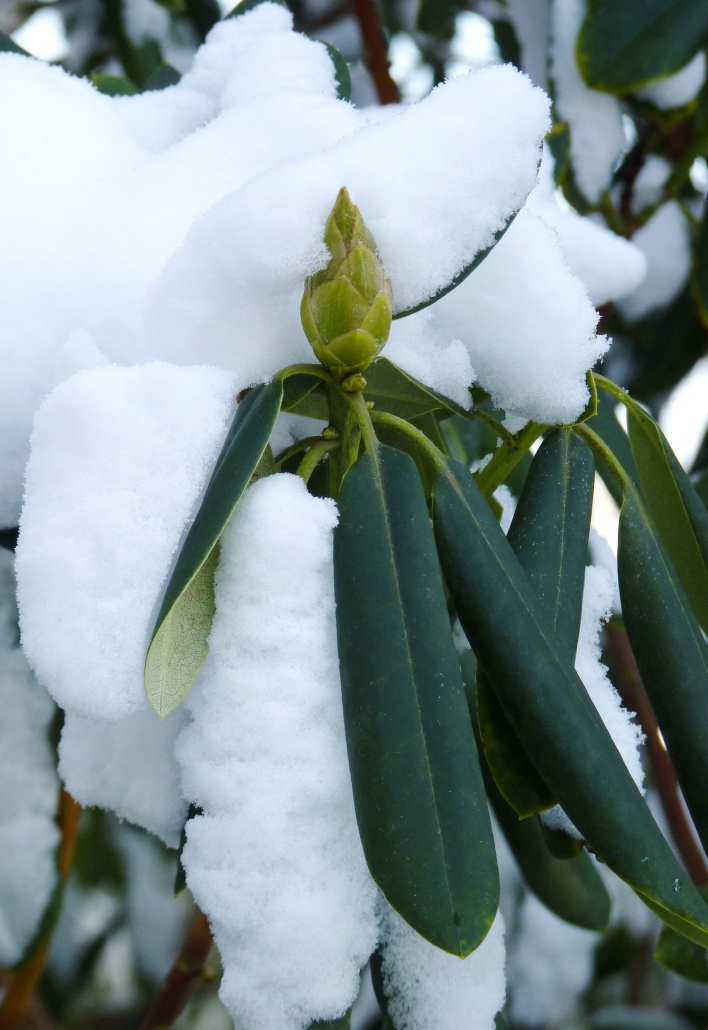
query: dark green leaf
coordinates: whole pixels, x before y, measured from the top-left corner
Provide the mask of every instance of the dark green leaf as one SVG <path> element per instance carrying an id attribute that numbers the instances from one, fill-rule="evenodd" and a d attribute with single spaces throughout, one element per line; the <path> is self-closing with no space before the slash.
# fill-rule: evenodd
<path id="1" fill-rule="evenodd" d="M 667 550 L 683 588 L 697 618 L 704 629 L 708 631 L 708 513 L 695 493 L 688 477 L 679 464 L 658 424 L 637 405 L 631 403 L 628 408 L 628 433 L 644 496 L 653 521 Z"/>
<path id="2" fill-rule="evenodd" d="M 539 820 L 535 818 L 520 819 L 500 793 L 486 764 L 482 761 L 482 770 L 488 797 L 503 832 L 528 886 L 547 907 L 565 921 L 589 929 L 602 931 L 607 924 L 610 912 L 610 900 L 603 883 L 589 856 L 584 851 L 571 861 L 560 861 L 551 854 L 546 845 Z M 479 706 L 479 697 L 475 698 L 475 673 L 476 663 L 472 651 L 461 654 L 460 661 L 471 714 Z"/>
<path id="3" fill-rule="evenodd" d="M 554 176 L 556 184 L 561 184 L 564 178 L 570 163 L 571 145 L 570 128 L 567 122 L 557 122 L 547 134 L 545 140 L 554 160 Z"/>
<path id="4" fill-rule="evenodd" d="M 479 266 L 505 234 L 514 220 L 518 211 L 515 211 L 510 215 L 501 229 L 493 234 L 493 243 L 478 252 L 469 264 L 462 269 L 451 281 L 448 285 L 442 288 L 431 297 L 424 301 L 410 308 L 400 312 L 394 312 L 393 319 L 399 319 L 415 313 L 435 303 L 458 286 Z"/>
<path id="5" fill-rule="evenodd" d="M 684 67 L 705 43 L 708 32 L 708 5 L 701 0 L 588 0 L 586 17 L 577 42 L 577 59 L 583 77 L 592 88 L 617 93 L 631 92 L 646 84 L 675 73 Z"/>
<path id="6" fill-rule="evenodd" d="M 522 569 L 469 471 L 451 460 L 439 475 L 434 490 L 434 522 L 443 572 L 463 628 L 527 753 L 575 826 L 602 860 L 634 889 L 662 919 L 699 944 L 708 945 L 708 911 L 663 838 L 573 666 L 573 652 L 554 635 Z"/>
<path id="7" fill-rule="evenodd" d="M 178 705 L 190 689 L 204 661 L 208 650 L 207 641 L 214 609 L 212 584 L 217 558 L 216 545 L 238 501 L 251 480 L 266 449 L 280 407 L 283 390 L 282 380 L 279 376 L 266 385 L 259 385 L 248 393 L 239 406 L 197 514 L 184 542 L 165 594 L 156 623 L 145 664 L 145 683 L 148 701 L 162 718 Z"/>
<path id="8" fill-rule="evenodd" d="M 582 841 L 561 829 L 548 826 L 543 821 L 539 820 L 540 825 L 546 845 L 550 853 L 557 859 L 566 860 L 572 859 L 579 855 L 583 848 Z"/>
<path id="9" fill-rule="evenodd" d="M 339 1018 L 332 1020 L 318 1020 L 310 1024 L 310 1030 L 349 1030 L 351 1019 L 351 1008 Z"/>
<path id="10" fill-rule="evenodd" d="M 693 295 L 701 319 L 704 325 L 708 328 L 708 216 L 704 213 L 694 244 L 694 258 L 691 282 Z"/>
<path id="11" fill-rule="evenodd" d="M 181 79 L 181 75 L 177 70 L 167 63 L 163 62 L 160 66 L 150 73 L 143 83 L 142 88 L 142 92 L 151 91 L 158 91 L 177 84 Z"/>
<path id="12" fill-rule="evenodd" d="M 661 1009 L 632 1006 L 615 1006 L 602 1009 L 590 1016 L 587 1024 L 590 1030 L 692 1030 L 693 1024 L 674 1013 Z"/>
<path id="13" fill-rule="evenodd" d="M 230 13 L 224 17 L 231 18 L 239 17 L 247 13 L 267 0 L 241 0 L 230 12 Z M 268 0 L 268 2 L 273 2 L 279 4 L 280 6 L 287 7 L 285 0 Z"/>
<path id="14" fill-rule="evenodd" d="M 669 927 L 664 926 L 660 935 L 654 955 L 657 961 L 679 975 L 689 980 L 708 984 L 708 951 L 693 942 L 689 941 Z M 708 888 L 700 886 L 699 891 L 704 898 L 708 900 Z"/>
<path id="15" fill-rule="evenodd" d="M 14 41 L 10 36 L 0 32 L 0 52 L 7 52 L 16 53 L 25 56 L 30 57 L 33 56 L 17 44 Z"/>
<path id="16" fill-rule="evenodd" d="M 675 767 L 687 803 L 704 846 L 708 845 L 708 810 L 706 786 L 708 782 L 708 649 L 666 550 L 635 492 L 627 490 L 620 516 L 618 555 L 618 570 L 624 620 L 638 667 Z"/>
<path id="17" fill-rule="evenodd" d="M 556 799 L 540 776 L 522 746 L 516 733 L 486 676 L 478 669 L 477 694 L 477 715 L 482 748 L 487 765 L 499 791 L 514 811 L 517 819 L 523 819 L 555 806 Z"/>
<path id="18" fill-rule="evenodd" d="M 196 30 L 201 42 L 205 40 L 208 33 L 211 29 L 221 18 L 221 11 L 217 0 L 186 0 L 186 10 L 189 18 Z"/>
<path id="19" fill-rule="evenodd" d="M 337 95 L 338 99 L 346 101 L 351 101 L 351 77 L 349 67 L 345 59 L 339 50 L 329 42 L 320 40 L 326 48 L 333 64 L 337 89 Z"/>
<path id="20" fill-rule="evenodd" d="M 305 372 L 301 372 L 287 377 L 284 381 L 284 391 L 282 403 L 282 409 L 295 414 L 327 421 L 329 417 L 329 409 L 327 401 L 327 396 L 321 377 Z"/>
<path id="21" fill-rule="evenodd" d="M 110 75 L 99 73 L 94 73 L 89 77 L 92 83 L 100 93 L 110 96 L 134 95 L 138 93 L 136 86 L 127 77 Z"/>
<path id="22" fill-rule="evenodd" d="M 380 357 L 370 365 L 365 374 L 366 384 L 364 391 L 365 400 L 374 402 L 376 409 L 409 420 L 433 411 L 440 411 L 451 415 L 456 414 L 469 419 L 471 414 L 454 401 L 440 394 L 416 380 L 386 358 Z"/>
<path id="23" fill-rule="evenodd" d="M 498 876 L 490 825 L 475 743 L 450 628 L 443 586 L 425 499 L 414 463 L 405 454 L 381 445 L 378 458 L 367 451 L 346 474 L 338 499 L 340 520 L 335 532 L 334 555 L 338 639 L 346 733 L 357 820 L 370 872 L 392 906 L 427 940 L 448 952 L 465 957 L 481 943 L 492 924 L 498 904 Z"/>
<path id="24" fill-rule="evenodd" d="M 19 527 L 10 527 L 12 528 L 0 529 L 0 547 L 12 551 L 16 549 L 19 532 Z"/>
<path id="25" fill-rule="evenodd" d="M 511 21 L 505 18 L 496 18 L 492 23 L 495 41 L 498 46 L 502 63 L 509 63 L 521 70 L 521 49 L 514 25 Z"/>
<path id="26" fill-rule="evenodd" d="M 640 949 L 639 941 L 621 921 L 611 929 L 597 945 L 594 955 L 594 979 L 598 980 L 621 972 L 629 966 L 637 955 Z"/>
<path id="27" fill-rule="evenodd" d="M 450 38 L 454 32 L 454 24 L 456 16 L 465 6 L 463 0 L 420 0 L 416 23 L 417 30 L 434 36 Z"/>

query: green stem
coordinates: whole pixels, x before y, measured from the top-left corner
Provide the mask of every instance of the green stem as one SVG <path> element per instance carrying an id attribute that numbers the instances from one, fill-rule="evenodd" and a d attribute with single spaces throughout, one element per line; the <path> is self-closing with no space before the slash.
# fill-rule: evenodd
<path id="1" fill-rule="evenodd" d="M 408 436 L 433 463 L 436 469 L 446 467 L 445 457 L 438 447 L 422 432 L 405 420 L 395 415 L 373 409 L 369 414 L 372 422 L 395 430 Z"/>
<path id="2" fill-rule="evenodd" d="M 310 448 L 299 465 L 297 471 L 297 475 L 307 484 L 314 470 L 319 463 L 327 454 L 336 449 L 339 445 L 337 440 L 330 441 L 320 438 L 315 438 L 317 441 Z"/>
<path id="3" fill-rule="evenodd" d="M 513 435 L 496 419 L 488 413 L 480 409 L 475 408 L 472 413 L 474 417 L 494 432 L 496 436 L 500 438 L 503 442 L 511 443 L 513 440 Z"/>
<path id="4" fill-rule="evenodd" d="M 282 468 L 282 465 L 291 458 L 302 451 L 307 450 L 322 440 L 322 436 L 311 436 L 297 441 L 276 459 L 276 465 L 279 472 Z"/>
<path id="5" fill-rule="evenodd" d="M 636 495 L 636 489 L 635 485 L 614 454 L 597 433 L 588 428 L 585 423 L 573 425 L 573 431 L 585 441 L 600 458 L 617 480 L 624 493 L 629 490 Z"/>
<path id="6" fill-rule="evenodd" d="M 352 406 L 366 449 L 375 454 L 378 448 L 378 441 L 373 427 L 371 414 L 367 406 L 361 391 L 357 391 L 346 395 Z"/>
<path id="7" fill-rule="evenodd" d="M 599 388 L 610 394 L 624 405 L 629 408 L 635 405 L 635 403 L 625 390 L 609 379 L 597 373 L 592 373 L 597 388 Z"/>
<path id="8" fill-rule="evenodd" d="M 529 422 L 526 426 L 508 440 L 504 440 L 494 455 L 491 461 L 474 476 L 481 492 L 487 496 L 491 495 L 504 481 L 538 437 L 547 427 L 541 423 Z"/>

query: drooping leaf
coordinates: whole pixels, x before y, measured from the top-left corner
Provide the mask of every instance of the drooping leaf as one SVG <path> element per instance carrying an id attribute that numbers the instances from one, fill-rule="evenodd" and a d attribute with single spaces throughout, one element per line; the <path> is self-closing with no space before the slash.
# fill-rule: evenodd
<path id="1" fill-rule="evenodd" d="M 421 383 L 384 357 L 380 357 L 365 371 L 366 385 L 364 392 L 365 399 L 374 403 L 375 408 L 408 420 L 436 411 L 458 415 L 464 418 L 470 418 L 470 414 L 456 402 L 442 395 Z"/>
<path id="2" fill-rule="evenodd" d="M 145 664 L 145 683 L 148 700 L 158 714 L 163 718 L 178 705 L 191 687 L 207 654 L 207 641 L 214 609 L 212 586 L 217 557 L 214 549 L 235 507 L 251 479 L 266 449 L 280 407 L 283 389 L 282 380 L 279 376 L 266 385 L 259 385 L 248 393 L 239 406 L 197 514 L 184 542 L 166 591 L 156 622 Z"/>
<path id="3" fill-rule="evenodd" d="M 618 572 L 623 614 L 627 631 L 641 676 L 675 767 L 687 803 L 704 846 L 708 845 L 708 649 L 664 545 L 635 492 L 628 489 L 620 516 L 618 554 Z"/>
<path id="4" fill-rule="evenodd" d="M 110 96 L 136 95 L 138 90 L 128 77 L 110 75 L 102 73 L 94 73 L 89 77 L 92 83 L 100 93 Z"/>
<path id="5" fill-rule="evenodd" d="M 477 717 L 482 748 L 488 768 L 500 793 L 514 811 L 517 819 L 523 819 L 555 806 L 556 799 L 540 776 L 527 754 L 486 676 L 478 669 L 477 680 Z"/>
<path id="6" fill-rule="evenodd" d="M 437 291 L 433 296 L 410 308 L 400 312 L 394 312 L 393 319 L 400 319 L 424 309 L 441 299 L 457 287 L 479 266 L 505 234 L 514 220 L 518 211 L 515 211 L 507 220 L 502 228 L 494 233 L 492 243 L 487 247 L 479 251 L 468 265 L 455 276 L 448 285 Z"/>
<path id="7" fill-rule="evenodd" d="M 699 944 L 708 945 L 708 910 L 674 857 L 631 778 L 620 755 L 573 667 L 573 653 L 556 638 L 522 569 L 469 471 L 451 460 L 437 478 L 434 491 L 434 523 L 443 572 L 463 628 L 527 753 L 566 813 L 601 859 L 633 888 L 663 920 Z"/>
<path id="8" fill-rule="evenodd" d="M 329 419 L 329 412 L 326 393 L 326 388 L 321 377 L 313 373 L 303 371 L 288 376 L 283 383 L 283 391 L 282 410 L 296 414 L 324 420 Z"/>
<path id="9" fill-rule="evenodd" d="M 558 859 L 565 860 L 575 858 L 583 849 L 582 841 L 560 828 L 549 826 L 543 820 L 539 820 L 540 827 L 547 847 L 551 854 Z"/>
<path id="10" fill-rule="evenodd" d="M 267 0 L 240 0 L 225 17 L 228 18 L 234 18 L 242 16 L 258 6 Z M 269 0 L 269 2 L 274 2 L 284 7 L 288 7 L 284 0 Z"/>
<path id="11" fill-rule="evenodd" d="M 350 102 L 352 89 L 350 71 L 346 60 L 338 49 L 333 45 L 327 41 L 321 40 L 327 51 L 334 67 L 335 79 L 337 87 L 337 95 L 338 99 Z"/>
<path id="12" fill-rule="evenodd" d="M 636 404 L 630 403 L 628 407 L 628 433 L 643 492 L 649 511 L 673 564 L 682 586 L 697 618 L 704 630 L 708 630 L 708 513 L 695 492 L 688 477 L 680 465 L 658 424 Z"/>
<path id="13" fill-rule="evenodd" d="M 145 80 L 142 85 L 142 92 L 163 90 L 180 82 L 181 76 L 179 71 L 167 63 L 163 61 Z"/>
<path id="14" fill-rule="evenodd" d="M 673 74 L 683 68 L 704 44 L 708 30 L 708 6 L 701 0 L 622 0 L 588 0 L 586 17 L 580 32 L 577 45 L 577 61 L 583 76 L 591 88 L 617 93 L 631 92 L 646 84 Z"/>
<path id="15" fill-rule="evenodd" d="M 688 940 L 669 927 L 664 926 L 661 932 L 654 955 L 655 959 L 667 968 L 681 976 L 692 981 L 708 984 L 708 951 L 696 944 Z M 708 901 L 708 888 L 704 887 L 697 888 L 704 899 Z"/>
<path id="16" fill-rule="evenodd" d="M 417 30 L 434 36 L 441 36 L 448 39 L 453 34 L 455 17 L 464 7 L 462 0 L 420 0 L 416 23 Z"/>
<path id="17" fill-rule="evenodd" d="M 483 759 L 481 765 L 488 797 L 503 832 L 528 886 L 547 907 L 565 921 L 589 929 L 602 931 L 606 927 L 610 912 L 610 900 L 601 878 L 584 850 L 571 861 L 561 861 L 548 851 L 539 819 L 533 818 L 520 819 L 503 798 L 486 763 Z M 479 707 L 479 695 L 475 696 L 475 680 L 476 662 L 472 651 L 466 651 L 459 658 L 473 722 L 475 709 Z"/>
<path id="18" fill-rule="evenodd" d="M 448 952 L 465 957 L 481 943 L 493 922 L 498 903 L 498 874 L 478 757 L 452 637 L 442 581 L 424 495 L 414 463 L 406 454 L 381 445 L 378 458 L 366 451 L 345 475 L 338 500 L 340 520 L 335 532 L 334 555 L 337 628 L 347 744 L 358 826 L 370 871 L 390 904 L 425 938 Z"/>
<path id="19" fill-rule="evenodd" d="M 570 429 L 560 429 L 551 433 L 543 442 L 532 462 L 507 538 L 521 565 L 551 628 L 564 647 L 574 655 L 580 626 L 587 546 L 593 495 L 594 463 L 591 451 Z M 497 785 L 505 799 L 522 819 L 554 806 L 556 799 L 528 756 L 494 692 L 494 684 L 481 674 L 478 689 L 479 726 L 486 760 Z"/>

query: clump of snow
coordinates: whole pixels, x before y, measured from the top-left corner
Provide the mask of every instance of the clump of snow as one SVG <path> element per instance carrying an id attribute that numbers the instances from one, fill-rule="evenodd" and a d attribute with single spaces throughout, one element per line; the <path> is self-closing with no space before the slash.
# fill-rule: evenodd
<path id="1" fill-rule="evenodd" d="M 600 634 L 602 623 L 610 617 L 616 592 L 615 584 L 605 568 L 590 565 L 586 569 L 581 624 L 575 666 L 579 675 L 638 788 L 643 792 L 643 771 L 638 749 L 644 738 L 640 728 L 632 720 L 634 715 L 623 707 L 618 693 L 608 678 L 607 669 L 601 662 Z"/>
<path id="2" fill-rule="evenodd" d="M 540 819 L 549 829 L 561 831 L 576 839 L 582 839 L 582 835 L 574 825 L 560 805 L 556 805 L 551 808 L 540 813 Z"/>
<path id="3" fill-rule="evenodd" d="M 359 972 L 376 944 L 375 890 L 365 863 L 356 825 L 345 744 L 336 643 L 331 535 L 338 516 L 333 502 L 310 496 L 300 478 L 280 473 L 256 482 L 245 494 L 224 534 L 215 587 L 216 609 L 206 664 L 186 701 L 193 718 L 177 742 L 185 796 L 205 810 L 189 822 L 183 860 L 189 886 L 198 904 L 209 916 L 224 965 L 221 996 L 237 1024 L 247 1030 L 301 1030 L 315 1020 L 337 1018 L 353 1003 L 358 988 Z"/>
<path id="4" fill-rule="evenodd" d="M 507 0 L 506 11 L 514 27 L 516 36 L 520 46 L 521 67 L 536 85 L 546 89 L 548 74 L 547 68 L 551 26 L 551 7 L 550 0 Z"/>
<path id="5" fill-rule="evenodd" d="M 160 363 L 128 368 L 109 366 L 79 373 L 56 388 L 38 411 L 33 432 L 17 556 L 18 592 L 23 647 L 39 678 L 62 707 L 88 718 L 114 720 L 146 709 L 142 670 L 158 600 L 181 536 L 224 438 L 238 388 L 233 374 L 207 367 L 179 368 Z"/>
<path id="6" fill-rule="evenodd" d="M 66 714 L 59 749 L 59 772 L 71 795 L 84 806 L 97 806 L 113 810 L 119 816 L 154 833 L 170 847 L 177 848 L 188 808 L 180 793 L 179 769 L 174 754 L 175 739 L 185 724 L 187 714 L 180 707 L 161 721 L 147 704 L 142 710 L 113 721 L 88 719 L 68 710 Z"/>
<path id="7" fill-rule="evenodd" d="M 381 898 L 380 903 L 382 967 L 384 990 L 388 1000 L 388 1009 L 396 1030 L 463 1030 L 466 1026 L 478 1030 L 494 1030 L 496 1013 L 502 1008 L 505 998 L 505 976 L 504 920 L 499 912 L 486 938 L 477 949 L 463 960 L 438 949 L 419 935 Z"/>
<path id="8" fill-rule="evenodd" d="M 41 62 L 10 53 L 0 53 L 0 94 L 14 98 L 0 110 L 0 132 L 4 147 L 0 176 L 0 307 L 0 354 L 5 372 L 0 383 L 0 525 L 16 525 L 33 412 L 54 382 L 57 352 L 74 330 L 90 332 L 97 347 L 111 360 L 130 363 L 147 357 L 139 337 L 140 309 L 147 290 L 198 214 L 253 176 L 326 147 L 360 127 L 364 119 L 350 105 L 337 100 L 333 66 L 323 45 L 291 31 L 292 17 L 282 6 L 266 2 L 246 15 L 217 24 L 196 57 L 193 69 L 176 86 L 131 97 L 109 97 L 99 94 L 90 83 Z M 198 346 L 187 363 L 204 360 Z"/>
<path id="9" fill-rule="evenodd" d="M 552 75 L 555 92 L 555 105 L 560 118 L 568 122 L 571 130 L 571 161 L 576 183 L 589 202 L 596 203 L 610 183 L 612 172 L 625 147 L 621 104 L 615 97 L 588 88 L 580 75 L 575 56 L 576 39 L 585 15 L 585 0 L 554 0 L 552 22 Z"/>
<path id="10" fill-rule="evenodd" d="M 634 234 L 633 242 L 644 254 L 647 260 L 647 273 L 643 282 L 631 293 L 618 302 L 618 306 L 622 315 L 631 320 L 639 319 L 670 304 L 679 294 L 688 280 L 691 266 L 691 249 L 689 227 L 686 219 L 677 201 L 671 201 L 661 206 L 645 225 Z"/>
<path id="11" fill-rule="evenodd" d="M 650 154 L 646 158 L 635 180 L 632 193 L 632 209 L 635 214 L 641 212 L 644 208 L 657 204 L 661 197 L 662 190 L 672 171 L 672 166 L 669 161 L 660 155 Z"/>
<path id="12" fill-rule="evenodd" d="M 546 1026 L 571 1016 L 582 992 L 589 986 L 592 976 L 594 950 L 599 940 L 597 933 L 570 925 L 553 914 L 531 893 L 525 895 L 517 919 L 517 929 L 509 948 L 508 973 L 511 1017 L 515 1023 L 531 1026 Z"/>
<path id="13" fill-rule="evenodd" d="M 691 101 L 696 97 L 704 83 L 706 74 L 706 59 L 703 51 L 699 51 L 691 61 L 678 72 L 649 85 L 637 91 L 636 95 L 639 99 L 648 101 L 661 110 L 667 110 L 683 106 Z"/>
<path id="14" fill-rule="evenodd" d="M 385 357 L 422 382 L 455 401 L 468 410 L 471 406 L 471 397 L 468 387 L 475 381 L 475 373 L 472 367 L 468 351 L 459 339 L 450 340 L 449 335 L 436 322 L 434 306 L 407 317 L 393 322 L 390 335 L 386 345 Z"/>
<path id="15" fill-rule="evenodd" d="M 0 750 L 0 965 L 11 966 L 19 960 L 34 934 L 52 893 L 56 877 L 55 850 L 60 839 L 55 820 L 59 787 L 47 734 L 54 710 L 51 700 L 34 678 L 19 645 L 12 554 L 0 549 Z"/>
<path id="16" fill-rule="evenodd" d="M 631 242 L 615 234 L 593 219 L 580 216 L 567 202 L 555 185 L 553 174 L 554 160 L 548 148 L 544 146 L 544 155 L 539 172 L 539 184 L 527 200 L 526 207 L 553 229 L 557 235 L 561 250 L 573 273 L 585 284 L 593 304 L 598 307 L 622 297 L 634 290 L 645 277 L 647 264 L 644 254 Z"/>
<path id="17" fill-rule="evenodd" d="M 492 394 L 494 401 L 508 412 L 541 422 L 569 423 L 580 415 L 589 398 L 584 374 L 609 346 L 606 338 L 595 334 L 598 316 L 581 282 L 573 276 L 562 256 L 554 232 L 537 216 L 524 208 L 489 256 L 460 286 L 436 303 L 433 309 L 437 323 L 466 345 L 480 384 Z"/>
<path id="18" fill-rule="evenodd" d="M 394 309 L 399 312 L 430 299 L 466 266 L 523 203 L 534 184 L 541 139 L 548 126 L 548 99 L 511 66 L 496 66 L 458 77 L 436 88 L 423 102 L 402 108 L 382 122 L 371 124 L 315 157 L 290 163 L 254 180 L 218 204 L 198 220 L 152 290 L 146 310 L 146 333 L 155 354 L 182 361 L 193 360 L 196 353 L 226 368 L 247 360 L 237 340 L 259 341 L 248 349 L 248 374 L 255 379 L 271 373 L 288 361 L 307 360 L 312 356 L 300 326 L 299 310 L 304 278 L 324 265 L 328 255 L 322 240 L 323 228 L 340 187 L 346 185 L 368 224 L 392 282 Z"/>

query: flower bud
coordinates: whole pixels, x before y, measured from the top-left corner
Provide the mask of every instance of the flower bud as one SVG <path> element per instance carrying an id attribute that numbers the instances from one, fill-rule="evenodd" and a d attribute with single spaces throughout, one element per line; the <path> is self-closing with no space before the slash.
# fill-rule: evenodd
<path id="1" fill-rule="evenodd" d="M 301 320 L 308 339 L 319 361 L 338 379 L 363 371 L 383 348 L 389 335 L 392 315 L 391 287 L 378 256 L 375 243 L 364 223 L 358 208 L 352 203 L 346 188 L 342 188 L 326 224 L 324 238 L 331 255 L 327 268 L 307 278 L 301 306 Z"/>

